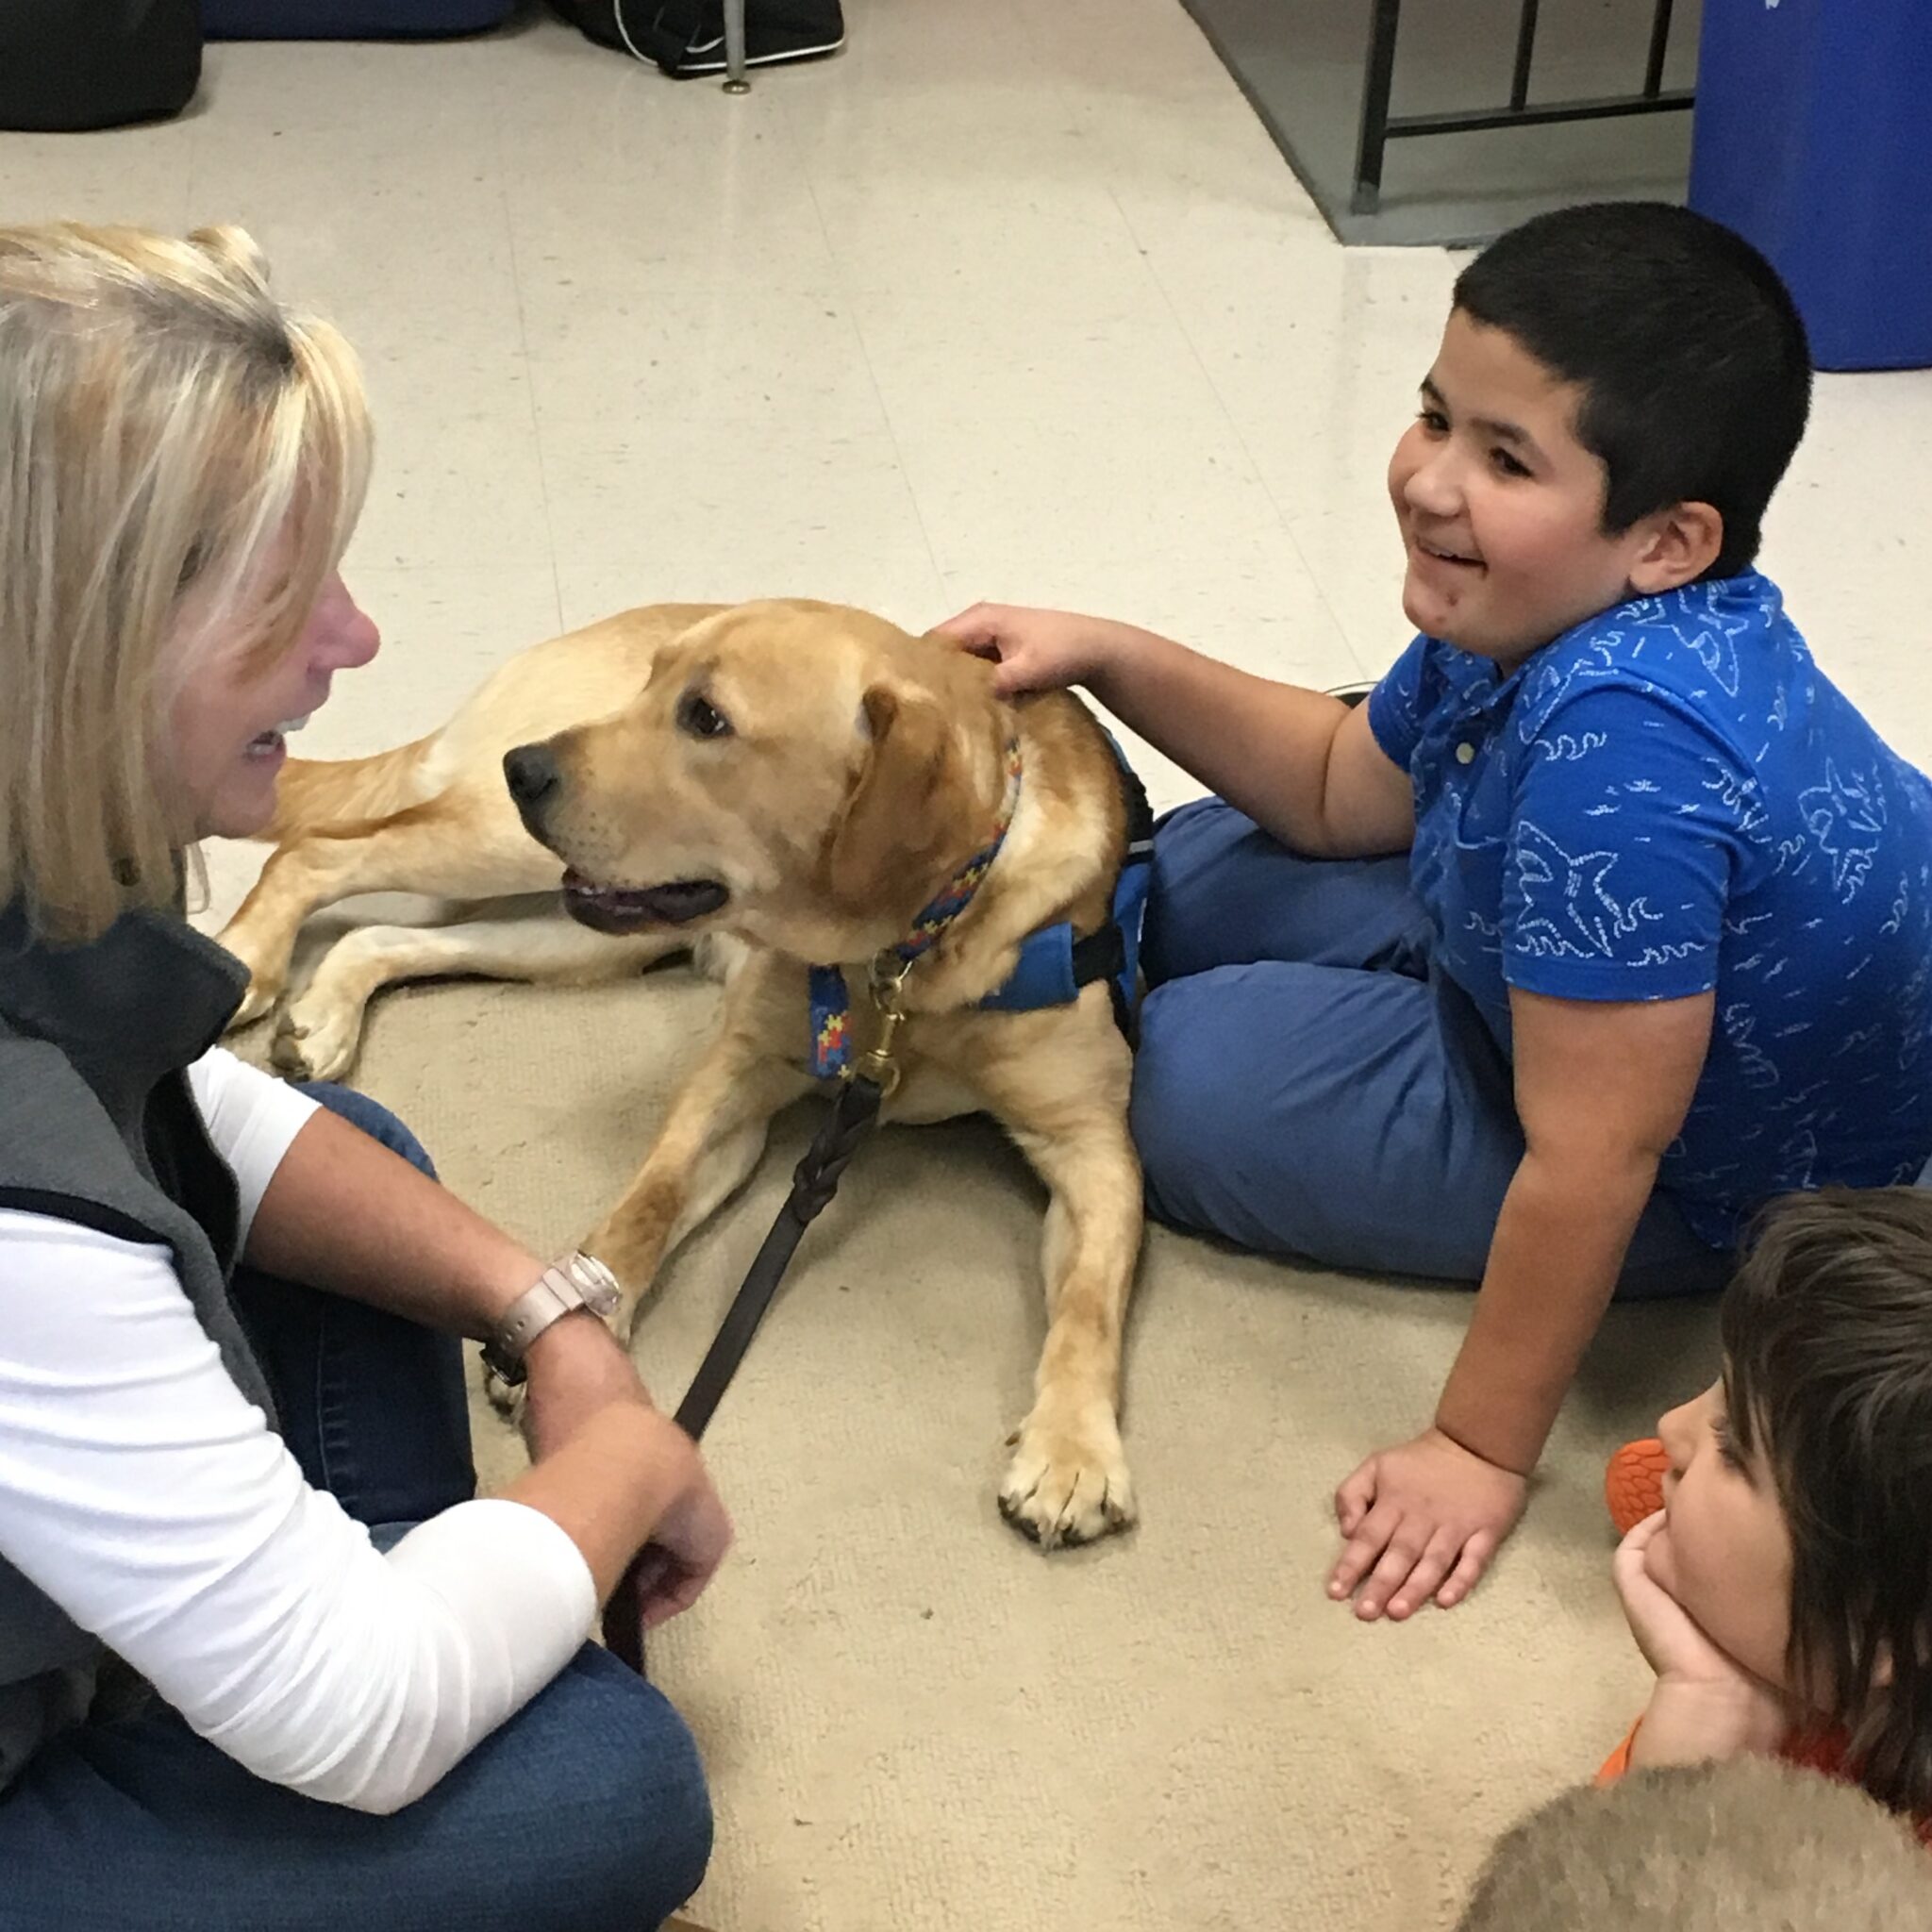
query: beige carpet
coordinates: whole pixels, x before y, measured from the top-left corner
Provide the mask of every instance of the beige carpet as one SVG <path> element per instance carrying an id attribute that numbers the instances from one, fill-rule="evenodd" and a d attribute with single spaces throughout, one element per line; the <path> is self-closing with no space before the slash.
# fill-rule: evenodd
<path id="1" fill-rule="evenodd" d="M 808 1241 L 709 1438 L 711 1463 L 741 1524 L 740 1551 L 705 1601 L 655 1646 L 654 1672 L 695 1725 L 715 1780 L 720 1845 L 699 1911 L 722 1932 L 914 1932 L 914 1928 L 1301 1927 L 1404 1932 L 1446 1925 L 1490 1837 L 1544 1793 L 1590 1774 L 1640 1705 L 1643 1679 L 1613 1603 L 1598 1479 L 1605 1453 L 1711 1368 L 1709 1312 L 1658 1309 L 1616 1314 L 1566 1415 L 1529 1521 L 1471 1604 L 1398 1627 L 1363 1628 L 1323 1596 L 1331 1488 L 1361 1453 L 1425 1422 L 1468 1304 L 1460 1295 L 1307 1272 L 1156 1231 L 1148 1242 L 1130 1340 L 1127 1434 L 1145 1521 L 1129 1539 L 1048 1559 L 1004 1526 L 991 1499 L 1004 1433 L 1024 1409 L 1042 1324 L 1034 1262 L 1041 1195 L 992 1128 L 977 1124 L 882 1134 Z M 710 1018 L 712 991 L 677 967 L 618 989 L 575 994 L 461 984 L 399 991 L 377 1005 L 358 1081 L 412 1120 L 458 1192 L 547 1251 L 579 1237 L 628 1175 Z M 787 1118 L 753 1184 L 677 1260 L 640 1329 L 639 1358 L 658 1393 L 675 1403 L 770 1218 L 808 1129 L 808 1107 Z M 516 1466 L 514 1439 L 479 1403 L 475 1432 L 486 1482 Z"/>

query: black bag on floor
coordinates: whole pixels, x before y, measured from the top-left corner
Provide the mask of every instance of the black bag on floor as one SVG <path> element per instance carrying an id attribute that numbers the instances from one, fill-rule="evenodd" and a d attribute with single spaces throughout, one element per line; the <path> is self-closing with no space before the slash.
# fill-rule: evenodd
<path id="1" fill-rule="evenodd" d="M 723 0 L 551 0 L 557 11 L 596 42 L 657 63 L 666 75 L 681 78 L 725 71 Z M 845 40 L 841 0 L 746 0 L 747 65 L 763 66 L 817 58 L 837 52 Z"/>
<path id="2" fill-rule="evenodd" d="M 185 108 L 199 84 L 203 46 L 199 0 L 0 0 L 0 128 L 18 131 L 77 131 L 169 117 Z"/>

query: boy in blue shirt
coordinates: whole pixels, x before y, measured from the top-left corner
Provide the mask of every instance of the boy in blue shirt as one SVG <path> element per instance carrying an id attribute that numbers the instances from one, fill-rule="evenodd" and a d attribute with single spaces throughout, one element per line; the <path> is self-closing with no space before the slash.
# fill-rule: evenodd
<path id="1" fill-rule="evenodd" d="M 1481 1282 L 1468 1333 L 1429 1428 L 1365 1460 L 1336 1492 L 1344 1547 L 1328 1587 L 1368 1619 L 1461 1601 L 1518 1519 L 1549 1428 L 1609 1299 L 1717 1287 L 1745 1218 L 1787 1190 L 1911 1181 L 1932 1153 L 1932 791 L 1818 670 L 1771 581 L 1752 570 L 1763 511 L 1804 430 L 1811 375 L 1802 322 L 1773 269 L 1737 236 L 1681 208 L 1619 203 L 1541 216 L 1493 243 L 1459 277 L 1441 345 L 1388 478 L 1407 562 L 1403 608 L 1421 633 L 1362 707 L 1246 675 L 1131 626 L 1064 613 L 979 605 L 944 627 L 998 664 L 1008 693 L 1077 683 L 1219 794 L 1172 814 L 1158 833 L 1133 1115 L 1153 1210 L 1174 1224 L 1334 1265 Z"/>

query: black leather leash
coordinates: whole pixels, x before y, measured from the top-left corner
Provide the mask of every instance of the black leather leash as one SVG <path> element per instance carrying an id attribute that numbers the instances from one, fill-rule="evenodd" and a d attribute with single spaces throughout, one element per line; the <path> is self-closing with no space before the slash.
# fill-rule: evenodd
<path id="1" fill-rule="evenodd" d="M 742 1361 L 807 1228 L 833 1199 L 845 1168 L 876 1119 L 888 1088 L 861 1071 L 844 1082 L 795 1171 L 791 1191 L 676 1412 L 675 1424 L 695 1441 L 699 1440 Z M 666 1557 L 656 1545 L 647 1545 L 634 1561 L 607 1605 L 603 1627 L 607 1648 L 641 1675 L 644 1672 L 641 1605 Z"/>

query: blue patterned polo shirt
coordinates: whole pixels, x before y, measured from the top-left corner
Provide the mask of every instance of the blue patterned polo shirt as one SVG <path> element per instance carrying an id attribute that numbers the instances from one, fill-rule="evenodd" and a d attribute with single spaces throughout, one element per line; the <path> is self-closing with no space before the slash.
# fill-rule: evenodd
<path id="1" fill-rule="evenodd" d="M 1577 1001 L 1664 1000 L 1715 991 L 1714 1038 L 1688 1116 L 1659 1174 L 1705 1240 L 1731 1244 L 1744 1217 L 1774 1193 L 1829 1184 L 1881 1185 L 1915 1179 L 1932 1147 L 1932 782 L 1896 755 L 1819 669 L 1769 579 L 1753 573 L 1617 606 L 1546 644 L 1512 674 L 1438 640 L 1418 638 L 1373 693 L 1369 720 L 1381 749 L 1410 774 L 1416 803 L 1413 886 L 1433 918 L 1436 963 L 1471 994 L 1507 1052 L 1509 987 Z"/>

